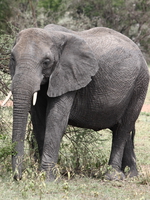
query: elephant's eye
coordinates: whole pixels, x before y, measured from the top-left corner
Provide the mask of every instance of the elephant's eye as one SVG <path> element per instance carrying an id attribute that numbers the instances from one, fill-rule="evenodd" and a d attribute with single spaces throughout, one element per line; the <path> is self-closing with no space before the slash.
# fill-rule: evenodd
<path id="1" fill-rule="evenodd" d="M 50 60 L 51 59 L 47 58 L 43 61 L 43 66 L 44 68 L 48 66 L 50 64 Z"/>

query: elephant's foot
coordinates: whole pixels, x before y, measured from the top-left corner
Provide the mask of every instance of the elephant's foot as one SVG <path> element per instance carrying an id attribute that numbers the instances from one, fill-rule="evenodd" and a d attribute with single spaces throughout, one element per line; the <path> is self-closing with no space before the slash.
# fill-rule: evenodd
<path id="1" fill-rule="evenodd" d="M 105 173 L 104 179 L 106 180 L 113 181 L 113 180 L 116 181 L 124 180 L 125 178 L 125 176 L 123 172 L 121 171 L 119 171 L 113 168 L 114 169 L 112 169 Z"/>
<path id="2" fill-rule="evenodd" d="M 127 175 L 125 176 L 130 178 L 138 176 L 138 172 L 137 169 L 132 170 L 132 169 L 126 174 Z"/>
<path id="3" fill-rule="evenodd" d="M 52 182 L 57 180 L 61 177 L 60 176 L 59 170 L 57 166 L 53 164 L 49 164 L 48 166 L 44 167 L 41 168 L 42 171 L 45 171 L 45 175 L 46 173 L 45 178 L 47 182 Z"/>
<path id="4" fill-rule="evenodd" d="M 22 175 L 20 173 L 20 175 L 16 173 L 15 173 L 13 178 L 14 178 L 15 181 L 20 181 L 22 179 Z"/>
<path id="5" fill-rule="evenodd" d="M 52 176 L 46 175 L 46 177 L 45 181 L 48 182 L 54 182 L 56 180 L 55 177 L 56 176 Z"/>

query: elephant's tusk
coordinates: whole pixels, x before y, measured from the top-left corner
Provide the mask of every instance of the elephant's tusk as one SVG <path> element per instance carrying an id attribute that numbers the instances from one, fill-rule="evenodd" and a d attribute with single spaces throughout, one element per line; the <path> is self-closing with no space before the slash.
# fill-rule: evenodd
<path id="1" fill-rule="evenodd" d="M 8 101 L 12 95 L 12 92 L 10 91 L 7 96 L 6 98 L 1 105 L 3 108 L 5 105 Z"/>
<path id="2" fill-rule="evenodd" d="M 37 99 L 37 93 L 36 91 L 33 95 L 33 107 L 36 103 Z"/>

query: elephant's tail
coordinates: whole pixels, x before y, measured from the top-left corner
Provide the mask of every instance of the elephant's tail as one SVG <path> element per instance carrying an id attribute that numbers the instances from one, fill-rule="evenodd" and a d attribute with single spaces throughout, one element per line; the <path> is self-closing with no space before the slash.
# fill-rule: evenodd
<path id="1" fill-rule="evenodd" d="M 135 125 L 133 129 L 131 132 L 131 136 L 133 148 L 134 148 L 134 143 L 135 131 Z"/>

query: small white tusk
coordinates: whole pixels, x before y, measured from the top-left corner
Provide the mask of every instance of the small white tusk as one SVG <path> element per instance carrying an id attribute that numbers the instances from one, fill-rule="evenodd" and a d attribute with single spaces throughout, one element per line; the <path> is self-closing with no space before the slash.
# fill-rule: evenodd
<path id="1" fill-rule="evenodd" d="M 35 105 L 37 100 L 37 93 L 36 91 L 33 95 L 33 105 Z"/>
<path id="2" fill-rule="evenodd" d="M 1 105 L 3 108 L 5 105 L 8 101 L 12 95 L 12 92 L 10 91 L 7 96 L 6 98 Z"/>

